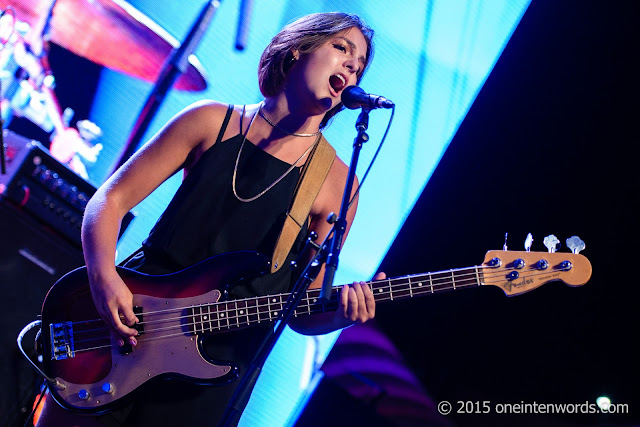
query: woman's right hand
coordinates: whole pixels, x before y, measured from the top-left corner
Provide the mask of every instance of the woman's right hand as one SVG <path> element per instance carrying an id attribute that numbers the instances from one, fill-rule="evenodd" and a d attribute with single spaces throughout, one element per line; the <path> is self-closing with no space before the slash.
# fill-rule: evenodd
<path id="1" fill-rule="evenodd" d="M 113 272 L 105 276 L 90 278 L 90 287 L 93 300 L 96 308 L 102 319 L 114 330 L 122 337 L 119 342 L 120 346 L 124 345 L 125 341 L 134 346 L 138 343 L 135 337 L 138 334 L 137 330 L 130 327 L 139 322 L 133 311 L 133 296 L 131 292 L 115 270 Z"/>
<path id="2" fill-rule="evenodd" d="M 86 265 L 89 271 L 89 280 L 93 301 L 101 318 L 125 341 L 135 346 L 137 331 L 132 328 L 138 321 L 133 311 L 132 293 L 117 273 L 114 263 L 121 222 L 125 214 L 144 199 L 167 179 L 184 166 L 191 153 L 203 152 L 214 143 L 228 108 L 226 104 L 204 101 L 187 108 L 177 115 L 98 188 L 87 204 L 82 222 L 82 243 Z"/>

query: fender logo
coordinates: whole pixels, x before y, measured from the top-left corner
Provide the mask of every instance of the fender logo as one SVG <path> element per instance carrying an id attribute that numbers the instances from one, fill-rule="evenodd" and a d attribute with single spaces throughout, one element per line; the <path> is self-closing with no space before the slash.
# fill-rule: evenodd
<path id="1" fill-rule="evenodd" d="M 512 288 L 516 288 L 516 289 L 521 287 L 533 284 L 535 282 L 534 279 L 528 278 L 523 278 L 522 280 L 518 281 L 508 281 L 504 284 L 504 288 L 508 291 L 512 291 Z"/>

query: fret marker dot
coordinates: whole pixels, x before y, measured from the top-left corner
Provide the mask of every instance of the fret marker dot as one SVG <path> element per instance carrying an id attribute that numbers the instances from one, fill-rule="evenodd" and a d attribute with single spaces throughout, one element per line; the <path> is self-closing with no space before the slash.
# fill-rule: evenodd
<path id="1" fill-rule="evenodd" d="M 240 310 L 239 312 L 240 314 L 244 314 L 244 310 Z"/>
<path id="2" fill-rule="evenodd" d="M 220 317 L 224 317 L 225 315 L 225 313 L 220 313 Z"/>
<path id="3" fill-rule="evenodd" d="M 382 293 L 383 291 L 382 287 L 381 289 L 380 287 L 378 290 L 379 293 Z"/>
<path id="4" fill-rule="evenodd" d="M 272 301 L 273 302 L 275 303 L 277 301 L 276 298 L 273 298 Z"/>
<path id="5" fill-rule="evenodd" d="M 203 316 L 203 320 L 207 321 L 205 320 L 207 320 L 207 316 Z"/>
<path id="6" fill-rule="evenodd" d="M 275 310 L 273 313 L 274 316 L 277 316 L 278 314 L 277 310 L 276 312 Z"/>
<path id="7" fill-rule="evenodd" d="M 420 287 L 424 286 L 423 285 L 422 282 L 419 282 L 418 285 Z"/>

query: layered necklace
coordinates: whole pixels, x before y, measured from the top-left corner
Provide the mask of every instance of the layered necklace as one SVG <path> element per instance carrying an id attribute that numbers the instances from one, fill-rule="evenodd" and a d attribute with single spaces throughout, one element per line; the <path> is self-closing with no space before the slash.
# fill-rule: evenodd
<path id="1" fill-rule="evenodd" d="M 233 172 L 232 183 L 232 187 L 233 193 L 238 200 L 245 203 L 251 202 L 259 198 L 272 188 L 288 175 L 301 161 L 319 142 L 321 134 L 320 130 L 311 134 L 305 134 L 290 132 L 280 127 L 267 118 L 262 112 L 262 102 L 258 108 L 258 112 L 253 116 L 245 133 L 237 156 Z M 278 178 L 261 192 L 253 197 L 247 198 L 240 197 L 237 192 L 236 185 L 237 174 L 240 157 L 250 129 L 257 115 L 260 115 L 268 124 L 282 132 L 289 135 L 299 137 L 317 137 L 315 142 L 309 146 L 301 156 Z M 246 106 L 243 106 L 242 118 L 245 114 Z"/>
<path id="2" fill-rule="evenodd" d="M 292 136 L 301 137 L 313 137 L 319 135 L 321 131 L 319 129 L 316 133 L 307 134 L 291 132 L 287 130 L 282 128 L 273 122 L 267 117 L 263 114 L 262 109 L 261 110 L 262 104 L 258 110 L 258 114 L 270 125 L 281 132 Z"/>

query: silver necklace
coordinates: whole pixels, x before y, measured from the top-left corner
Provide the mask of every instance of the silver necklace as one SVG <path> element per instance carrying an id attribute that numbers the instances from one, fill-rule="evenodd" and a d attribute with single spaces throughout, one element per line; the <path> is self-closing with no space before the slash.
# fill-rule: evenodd
<path id="1" fill-rule="evenodd" d="M 238 200 L 245 203 L 251 202 L 259 198 L 272 188 L 288 175 L 309 152 L 316 146 L 320 139 L 320 132 L 309 135 L 301 134 L 297 136 L 317 136 L 316 141 L 312 144 L 309 147 L 286 171 L 265 189 L 255 196 L 248 198 L 244 198 L 239 196 L 236 189 L 236 179 L 240 157 L 250 129 L 258 113 L 270 123 L 262 114 L 260 114 L 262 106 L 259 106 L 257 114 L 253 116 L 245 133 L 237 156 L 233 172 L 232 183 L 232 187 L 233 193 Z M 242 115 L 244 117 L 246 105 L 244 106 Z"/>
<path id="2" fill-rule="evenodd" d="M 319 129 L 317 132 L 309 134 L 298 133 L 287 131 L 288 130 L 282 128 L 273 122 L 268 118 L 265 116 L 260 107 L 258 111 L 258 114 L 270 125 L 276 129 L 277 129 L 283 133 L 293 136 L 300 137 L 311 137 L 319 135 L 321 131 Z"/>

